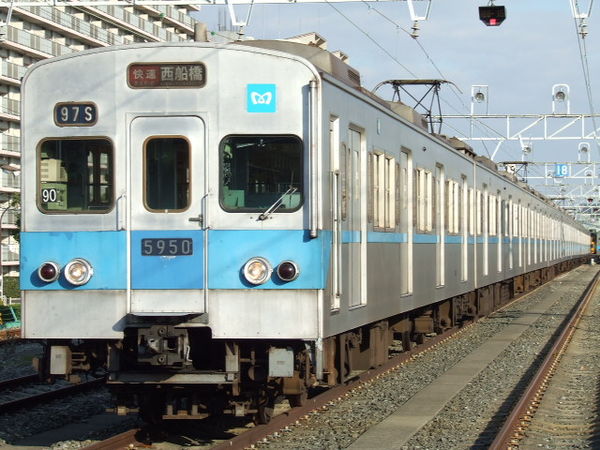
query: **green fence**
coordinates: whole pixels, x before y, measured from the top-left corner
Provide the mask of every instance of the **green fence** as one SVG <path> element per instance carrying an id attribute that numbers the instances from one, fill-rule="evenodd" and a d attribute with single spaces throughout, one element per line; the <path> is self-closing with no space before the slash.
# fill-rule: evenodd
<path id="1" fill-rule="evenodd" d="M 21 323 L 21 316 L 20 305 L 13 305 L 9 306 L 0 306 L 0 329 L 15 328 L 19 328 Z"/>

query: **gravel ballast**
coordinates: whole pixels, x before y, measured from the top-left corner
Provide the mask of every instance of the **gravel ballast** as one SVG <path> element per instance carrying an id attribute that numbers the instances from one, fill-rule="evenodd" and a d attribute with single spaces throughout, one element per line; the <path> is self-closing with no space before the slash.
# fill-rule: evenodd
<path id="1" fill-rule="evenodd" d="M 403 448 L 411 449 L 467 448 L 472 446 L 484 448 L 505 416 L 504 410 L 509 406 L 506 398 L 517 388 L 553 332 L 578 299 L 596 269 L 589 266 L 582 266 L 547 284 L 504 310 L 469 327 L 453 339 L 419 356 L 404 366 L 350 394 L 347 398 L 333 405 L 329 410 L 316 413 L 289 430 L 281 432 L 278 437 L 261 444 L 259 448 L 280 449 L 338 449 L 348 447 L 365 431 L 388 416 L 413 396 L 471 352 L 533 308 L 549 296 L 556 296 L 556 303 L 518 339 L 446 406 L 440 415 L 420 430 Z"/>

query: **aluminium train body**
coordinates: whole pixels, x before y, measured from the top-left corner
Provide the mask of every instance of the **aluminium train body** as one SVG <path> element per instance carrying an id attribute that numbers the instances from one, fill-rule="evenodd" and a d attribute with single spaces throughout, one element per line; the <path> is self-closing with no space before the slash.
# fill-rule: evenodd
<path id="1" fill-rule="evenodd" d="M 391 338 L 400 339 L 405 348 L 466 319 L 489 312 L 498 302 L 545 280 L 589 252 L 589 233 L 547 201 L 473 156 L 426 132 L 417 114 L 400 104 L 387 103 L 360 88 L 360 75 L 334 54 L 316 47 L 288 41 L 250 41 L 234 44 L 144 44 L 88 51 L 41 62 L 27 72 L 23 85 L 21 284 L 23 295 L 23 337 L 45 341 L 46 351 L 38 366 L 47 377 L 107 376 L 119 413 L 141 411 L 147 419 L 203 416 L 216 411 L 268 419 L 275 398 L 286 395 L 294 405 L 303 402 L 308 385 L 341 383 L 357 370 L 384 363 Z"/>

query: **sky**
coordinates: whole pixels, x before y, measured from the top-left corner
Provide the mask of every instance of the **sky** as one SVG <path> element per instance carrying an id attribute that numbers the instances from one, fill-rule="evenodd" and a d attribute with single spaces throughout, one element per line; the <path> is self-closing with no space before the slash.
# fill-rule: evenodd
<path id="1" fill-rule="evenodd" d="M 429 20 L 419 22 L 419 36 L 416 41 L 405 30 L 410 32 L 412 23 L 406 1 L 342 3 L 255 5 L 244 34 L 260 39 L 279 39 L 315 31 L 327 40 L 329 50 L 340 50 L 349 55 L 351 65 L 361 73 L 363 85 L 370 90 L 383 80 L 414 78 L 442 78 L 453 82 L 458 89 L 443 87 L 441 93 L 443 114 L 467 114 L 471 106 L 471 85 L 488 85 L 488 112 L 503 114 L 548 114 L 552 112 L 552 87 L 556 84 L 569 84 L 571 113 L 590 113 L 575 25 L 569 0 L 496 0 L 494 5 L 505 5 L 507 18 L 500 27 L 486 27 L 478 18 L 478 6 L 486 6 L 489 0 L 432 0 Z M 585 38 L 595 111 L 600 112 L 600 70 L 598 57 L 600 45 L 600 3 L 593 6 L 588 22 L 588 34 Z M 538 161 L 577 161 L 578 141 L 533 142 L 533 153 L 527 158 Z M 226 14 L 223 6 L 204 6 L 195 17 L 208 25 L 209 30 L 219 30 L 219 16 Z M 521 144 L 514 142 L 502 146 L 494 159 L 498 161 L 521 160 Z M 471 141 L 478 154 L 491 156 L 496 144 Z M 467 127 L 469 122 L 464 119 L 447 124 L 456 128 Z M 587 11 L 592 0 L 578 1 L 581 11 Z M 414 1 L 418 13 L 424 13 L 425 1 Z M 600 161 L 600 145 L 592 152 L 593 160 Z M 245 17 L 245 7 L 239 5 L 236 10 L 238 17 Z M 453 136 L 456 132 L 446 125 L 441 132 Z"/>

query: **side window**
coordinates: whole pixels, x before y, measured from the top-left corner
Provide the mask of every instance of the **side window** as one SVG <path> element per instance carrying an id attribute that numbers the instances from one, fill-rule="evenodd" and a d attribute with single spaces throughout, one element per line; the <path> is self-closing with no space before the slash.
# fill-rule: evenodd
<path id="1" fill-rule="evenodd" d="M 489 198 L 487 185 L 483 184 L 482 201 L 482 212 L 481 216 L 482 222 L 482 232 L 484 236 L 489 236 Z"/>
<path id="2" fill-rule="evenodd" d="M 460 186 L 458 182 L 452 180 L 448 180 L 447 183 L 446 195 L 447 199 L 446 203 L 447 205 L 447 229 L 450 234 L 457 234 L 460 230 L 460 215 L 461 211 L 459 207 L 460 205 Z"/>
<path id="3" fill-rule="evenodd" d="M 190 145 L 186 139 L 178 137 L 160 138 L 149 138 L 145 143 L 144 156 L 144 202 L 147 209 L 154 212 L 163 212 L 182 211 L 188 208 L 190 201 Z"/>
<path id="4" fill-rule="evenodd" d="M 374 153 L 370 155 L 370 168 L 369 172 L 370 178 L 371 193 L 372 214 L 368 214 L 373 221 L 375 229 L 394 229 L 396 224 L 396 201 L 395 197 L 396 193 L 396 167 L 394 158 L 381 153 Z"/>
<path id="5" fill-rule="evenodd" d="M 113 207 L 113 145 L 108 139 L 56 139 L 43 141 L 39 147 L 38 158 L 38 206 L 42 212 L 55 213 L 106 213 Z"/>
<path id="6" fill-rule="evenodd" d="M 468 193 L 469 215 L 469 235 L 475 235 L 476 208 L 475 199 L 475 192 L 473 188 L 468 188 Z"/>
<path id="7" fill-rule="evenodd" d="M 416 185 L 416 197 L 417 215 L 416 213 L 417 230 L 420 231 L 428 232 L 432 231 L 433 227 L 432 180 L 433 181 L 432 173 L 423 169 L 416 169 L 416 177 L 415 181 Z"/>
<path id="8" fill-rule="evenodd" d="M 478 190 L 476 190 L 476 213 L 478 217 L 476 219 L 476 232 L 477 236 L 482 234 L 482 230 L 483 216 L 484 215 L 483 211 L 482 192 Z"/>
<path id="9" fill-rule="evenodd" d="M 497 227 L 497 196 L 490 194 L 488 197 L 489 207 L 488 205 L 489 229 L 489 235 L 494 237 L 497 233 L 496 225 Z"/>

